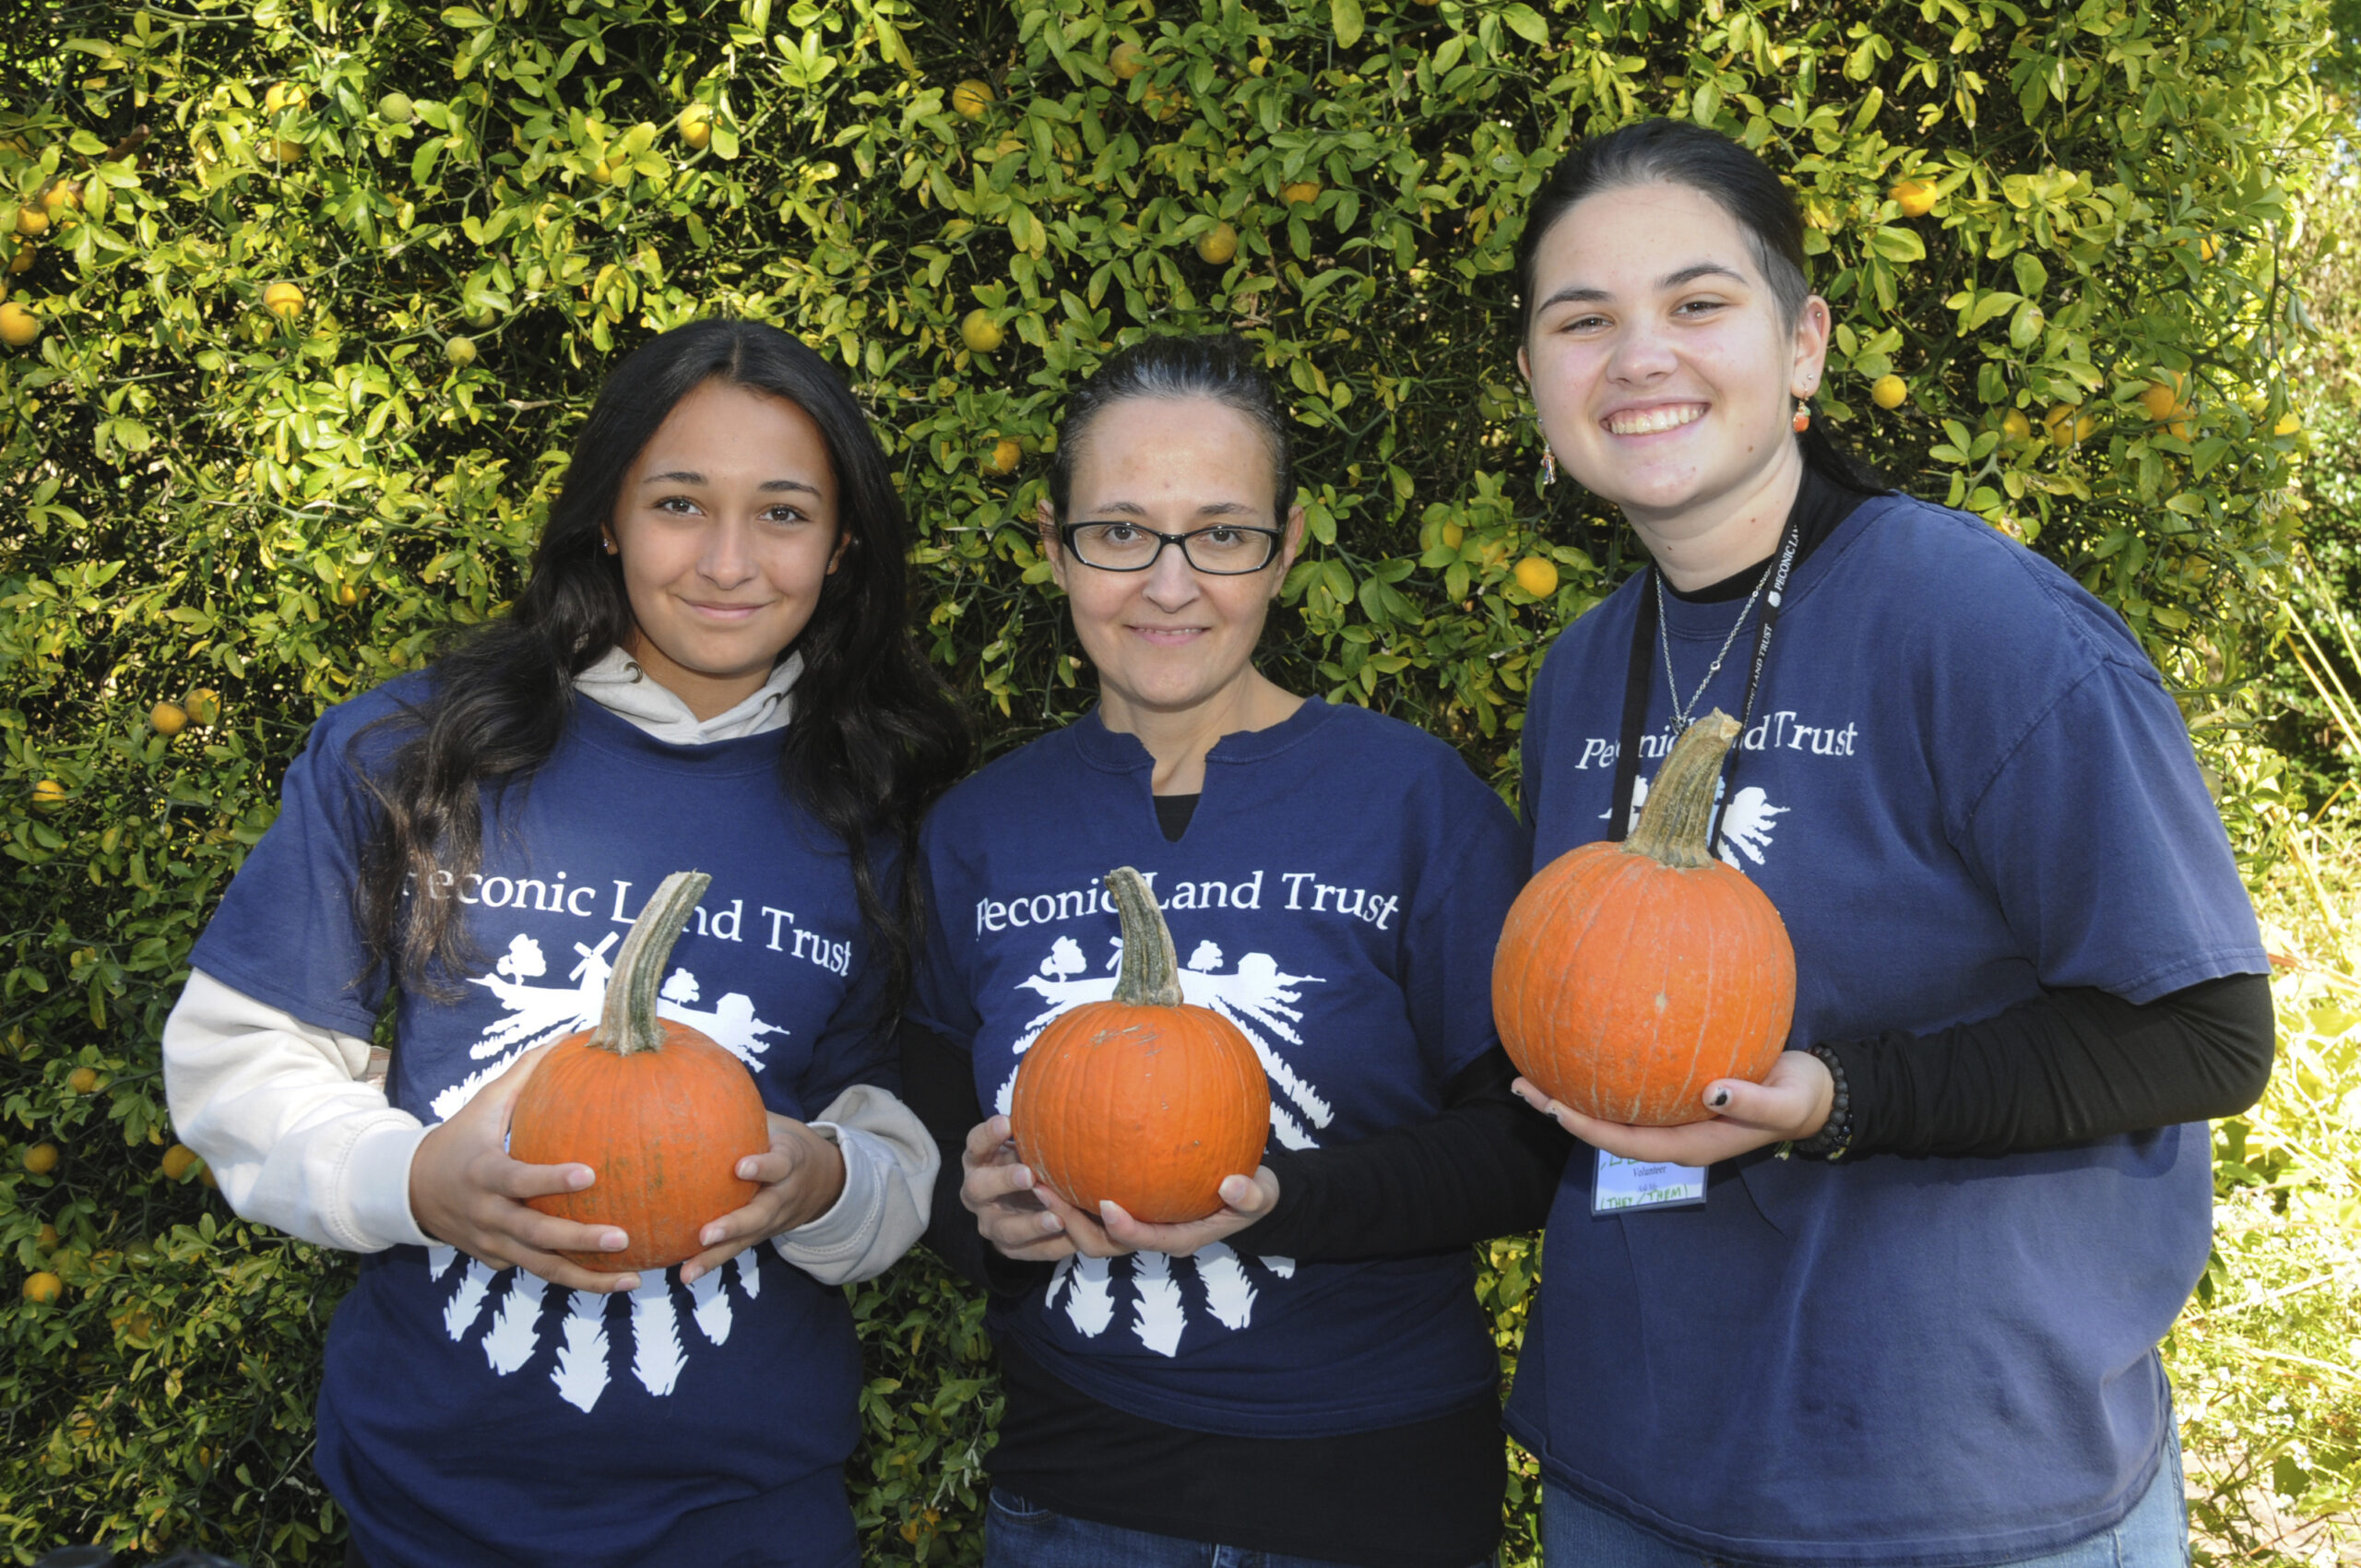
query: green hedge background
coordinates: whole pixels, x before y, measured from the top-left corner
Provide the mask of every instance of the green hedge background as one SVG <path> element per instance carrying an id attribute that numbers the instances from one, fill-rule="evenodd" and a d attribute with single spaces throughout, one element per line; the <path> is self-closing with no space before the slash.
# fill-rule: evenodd
<path id="1" fill-rule="evenodd" d="M 238 1222 L 172 1153 L 154 1043 L 208 910 L 274 813 L 276 778 L 321 708 L 418 663 L 509 595 L 603 366 L 653 330 L 716 312 L 776 321 L 842 362 L 896 457 L 919 530 L 919 610 L 933 654 L 1004 748 L 1078 714 L 1092 689 L 1026 529 L 1064 386 L 1141 333 L 1226 327 L 1247 334 L 1293 394 L 1313 538 L 1268 645 L 1275 677 L 1432 728 L 1511 793 L 1525 683 L 1541 647 L 1629 567 L 1620 528 L 1570 484 L 1541 490 L 1531 411 L 1514 378 L 1510 256 L 1523 204 L 1572 138 L 1643 113 L 1690 116 L 1744 138 L 1795 182 L 1839 327 L 1822 417 L 1912 491 L 1968 507 L 2057 560 L 2123 612 L 2174 676 L 2202 734 L 2242 731 L 2284 624 L 2280 584 L 2307 517 L 2308 408 L 2290 374 L 2306 333 L 2304 204 L 2327 179 L 2334 125 L 2312 67 L 2332 31 L 2314 0 L 2191 3 L 1380 0 L 504 4 L 163 2 L 53 6 L 0 39 L 0 236 L 17 235 L 0 313 L 0 1241 L 14 1267 L 0 1310 L 0 1540 L 22 1562 L 65 1540 L 210 1547 L 261 1562 L 332 1562 L 340 1524 L 306 1467 L 318 1347 L 347 1263 Z M 853 1294 L 872 1359 L 853 1491 L 873 1561 L 968 1562 L 996 1396 L 976 1304 L 923 1257 Z M 1483 1289 L 1512 1350 L 1537 1254 L 1518 1238 L 1492 1244 Z M 1933 186 L 1933 209 L 1914 219 L 1888 193 L 1905 179 Z M 1512 576 L 1532 556 L 1556 569 L 1541 598 Z M 1909 396 L 1887 412 L 1867 392 L 1890 373 Z"/>

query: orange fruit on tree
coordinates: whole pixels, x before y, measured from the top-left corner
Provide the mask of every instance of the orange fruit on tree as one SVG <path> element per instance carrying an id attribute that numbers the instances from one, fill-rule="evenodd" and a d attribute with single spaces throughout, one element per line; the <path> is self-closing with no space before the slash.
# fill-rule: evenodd
<path id="1" fill-rule="evenodd" d="M 679 130 L 683 142 L 694 149 L 704 149 L 711 142 L 713 113 L 709 106 L 700 103 L 692 103 L 682 111 L 677 121 Z"/>
<path id="2" fill-rule="evenodd" d="M 30 269 L 37 260 L 37 249 L 31 244 L 20 242 L 17 245 L 7 264 L 7 271 L 12 274 L 20 274 Z"/>
<path id="3" fill-rule="evenodd" d="M 1211 266 L 1225 266 L 1236 255 L 1239 246 L 1239 236 L 1235 228 L 1228 222 L 1221 222 L 1201 236 L 1195 247 L 1200 259 Z"/>
<path id="4" fill-rule="evenodd" d="M 378 101 L 377 110 L 380 117 L 392 124 L 409 124 L 415 118 L 415 104 L 409 96 L 397 90 L 392 90 L 383 95 Z"/>
<path id="5" fill-rule="evenodd" d="M 2031 422 L 2022 410 L 2012 408 L 2005 412 L 2000 422 L 2003 434 L 2012 440 L 2023 440 L 2031 435 Z"/>
<path id="6" fill-rule="evenodd" d="M 977 308 L 963 318 L 959 329 L 962 341 L 970 352 L 980 354 L 996 351 L 1005 340 L 1005 329 L 984 309 Z"/>
<path id="7" fill-rule="evenodd" d="M 45 1175 L 54 1170 L 62 1159 L 61 1150 L 53 1143 L 43 1142 L 30 1146 L 21 1157 L 21 1163 L 24 1170 L 34 1175 Z"/>
<path id="8" fill-rule="evenodd" d="M 170 702 L 159 702 L 152 707 L 148 716 L 151 726 L 159 733 L 167 737 L 177 735 L 185 728 L 189 720 L 188 712 L 177 705 Z"/>
<path id="9" fill-rule="evenodd" d="M 38 236 L 45 232 L 50 226 L 50 220 L 47 214 L 40 206 L 30 203 L 19 208 L 16 221 L 16 228 L 19 233 L 29 236 Z"/>
<path id="10" fill-rule="evenodd" d="M 175 1143 L 167 1149 L 160 1162 L 162 1173 L 169 1181 L 181 1182 L 190 1170 L 202 1163 L 199 1156 L 184 1144 Z"/>
<path id="11" fill-rule="evenodd" d="M 1127 41 L 1117 42 L 1109 58 L 1109 67 L 1119 79 L 1127 81 L 1140 75 L 1150 64 L 1147 55 L 1134 44 Z"/>
<path id="12" fill-rule="evenodd" d="M 78 183 L 71 180 L 60 180 L 50 186 L 42 196 L 42 204 L 53 218 L 65 210 L 78 209 L 83 205 L 81 188 Z"/>
<path id="13" fill-rule="evenodd" d="M 219 708 L 219 694 L 211 689 L 200 687 L 190 690 L 183 705 L 192 721 L 201 727 L 209 726 L 218 720 Z"/>
<path id="14" fill-rule="evenodd" d="M 52 1251 L 57 1246 L 60 1239 L 59 1233 L 53 1224 L 44 1222 L 40 1228 L 35 1239 L 36 1250 L 45 1253 Z"/>
<path id="15" fill-rule="evenodd" d="M 21 1294 L 25 1301 L 38 1304 L 48 1304 L 55 1302 L 63 1292 L 63 1282 L 56 1274 L 43 1270 L 29 1275 L 21 1287 Z"/>
<path id="16" fill-rule="evenodd" d="M 25 306 L 16 302 L 0 303 L 0 341 L 13 348 L 28 347 L 38 339 L 42 330 L 40 320 Z"/>
<path id="17" fill-rule="evenodd" d="M 1287 184 L 1282 190 L 1282 198 L 1290 206 L 1308 205 L 1317 200 L 1323 190 L 1322 185 L 1315 181 L 1305 180 Z"/>
<path id="18" fill-rule="evenodd" d="M 1535 599 L 1546 599 L 1554 594 L 1559 583 L 1559 572 L 1554 563 L 1541 556 L 1527 556 L 1518 563 L 1513 574 L 1517 585 Z"/>
<path id="19" fill-rule="evenodd" d="M 31 802 L 35 810 L 44 813 L 53 811 L 66 800 L 66 791 L 60 782 L 53 778 L 44 778 L 35 783 L 30 792 Z"/>
<path id="20" fill-rule="evenodd" d="M 963 118 L 973 121 L 981 117 L 994 100 L 994 91 L 989 84 L 979 79 L 969 78 L 961 81 L 954 88 L 950 101 L 954 111 Z"/>
<path id="21" fill-rule="evenodd" d="M 1931 210 L 1937 200 L 1937 188 L 1931 182 L 1914 178 L 1902 181 L 1892 187 L 1888 194 L 1907 218 L 1922 217 Z"/>
<path id="22" fill-rule="evenodd" d="M 283 319 L 291 318 L 303 311 L 306 303 L 305 295 L 300 286 L 291 281 L 279 280 L 270 284 L 263 291 L 262 304 L 266 311 Z"/>
<path id="23" fill-rule="evenodd" d="M 1908 398 L 1907 384 L 1897 374 L 1889 373 L 1876 381 L 1872 386 L 1870 395 L 1872 402 L 1880 409 L 1890 411 L 1900 408 Z"/>
<path id="24" fill-rule="evenodd" d="M 67 1075 L 67 1085 L 71 1091 L 78 1095 L 86 1095 L 95 1092 L 99 1086 L 100 1076 L 95 1069 L 86 1065 L 75 1069 Z"/>
<path id="25" fill-rule="evenodd" d="M 455 335 L 445 340 L 444 350 L 446 360 L 457 367 L 464 368 L 474 363 L 478 357 L 478 350 L 472 339 L 465 335 Z"/>
<path id="26" fill-rule="evenodd" d="M 985 460 L 985 468 L 993 474 L 1004 475 L 1013 472 L 1022 458 L 1022 445 L 1015 439 L 1003 437 L 997 441 Z"/>

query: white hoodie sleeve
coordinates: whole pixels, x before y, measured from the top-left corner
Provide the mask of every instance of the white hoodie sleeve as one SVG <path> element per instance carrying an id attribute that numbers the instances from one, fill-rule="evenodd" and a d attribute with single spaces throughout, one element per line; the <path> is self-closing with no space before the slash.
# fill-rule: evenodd
<path id="1" fill-rule="evenodd" d="M 856 1085 L 845 1090 L 809 1124 L 837 1145 L 845 1164 L 845 1186 L 836 1203 L 823 1216 L 772 1240 L 780 1256 L 825 1284 L 838 1285 L 867 1279 L 884 1272 L 914 1244 L 926 1228 L 940 1156 L 933 1140 L 917 1116 L 891 1092 L 874 1086 Z"/>
<path id="2" fill-rule="evenodd" d="M 399 1244 L 430 1244 L 409 1208 L 409 1171 L 425 1129 L 416 1117 L 390 1106 L 380 1085 L 366 1081 L 370 1047 L 357 1037 L 318 1028 L 195 970 L 165 1025 L 162 1042 L 168 1107 L 180 1137 L 204 1158 L 234 1212 L 310 1241 L 366 1253 Z"/>

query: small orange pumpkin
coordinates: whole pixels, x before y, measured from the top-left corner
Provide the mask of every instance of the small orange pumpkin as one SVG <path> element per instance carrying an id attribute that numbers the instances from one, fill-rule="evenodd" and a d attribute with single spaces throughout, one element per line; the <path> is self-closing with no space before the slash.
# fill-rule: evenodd
<path id="1" fill-rule="evenodd" d="M 1136 1220 L 1180 1224 L 1201 1219 L 1223 1207 L 1218 1186 L 1228 1174 L 1252 1174 L 1260 1163 L 1270 1123 L 1269 1092 L 1260 1058 L 1241 1032 L 1220 1013 L 1183 1002 L 1174 945 L 1151 890 L 1136 870 L 1124 866 L 1105 878 L 1121 921 L 1123 948 L 1114 997 L 1073 1008 L 1048 1026 L 1026 1053 L 1012 1091 L 1010 1120 L 1019 1157 L 1036 1176 L 1074 1206 L 1095 1216 L 1101 1199 L 1112 1199 Z"/>
<path id="2" fill-rule="evenodd" d="M 1784 1050 L 1792 1019 L 1796 982 L 1793 947 L 1776 909 L 1755 884 L 1713 857 L 1706 842 L 1723 760 L 1740 726 L 1717 709 L 1676 741 L 1628 841 L 1589 843 L 1562 855 L 1536 875 L 1512 906 L 1497 951 L 1491 986 L 1495 1018 L 1504 1047 L 1525 1077 L 1561 1103 L 1593 1118 L 1630 1125 L 1675 1125 L 1708 1120 L 1701 1099 L 1707 1084 L 1728 1076 L 1761 1082 Z"/>
<path id="3" fill-rule="evenodd" d="M 661 884 L 626 936 L 609 982 L 599 1027 L 559 1041 L 539 1063 L 513 1107 L 508 1153 L 526 1164 L 588 1164 L 598 1178 L 587 1190 L 530 1198 L 533 1207 L 568 1220 L 621 1227 L 630 1242 L 620 1253 L 564 1253 L 585 1268 L 608 1274 L 669 1267 L 703 1251 L 696 1237 L 703 1227 L 750 1202 L 760 1184 L 736 1176 L 738 1161 L 771 1146 L 766 1109 L 743 1063 L 694 1028 L 657 1016 L 658 986 L 670 953 L 711 878 L 699 873 L 675 873 Z"/>

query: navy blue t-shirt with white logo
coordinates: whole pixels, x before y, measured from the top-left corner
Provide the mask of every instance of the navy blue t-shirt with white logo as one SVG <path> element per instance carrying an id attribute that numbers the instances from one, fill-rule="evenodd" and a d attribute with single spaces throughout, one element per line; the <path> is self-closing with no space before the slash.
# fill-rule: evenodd
<path id="1" fill-rule="evenodd" d="M 2208 1132 L 2201 1123 L 2001 1158 L 1777 1159 L 1767 1151 L 1713 1168 L 1704 1206 L 1593 1218 L 1591 1159 L 1572 1161 L 1548 1230 L 1541 1291 L 1525 1343 L 1509 1422 L 1554 1479 L 1705 1554 L 1766 1562 L 1975 1564 L 2046 1553 L 2117 1523 L 2156 1474 L 2169 1405 L 2157 1349 L 2208 1257 L 2212 1190 Z M 1750 725 L 1734 764 L 1716 850 L 1770 895 L 1795 942 L 1798 985 L 1791 1044 L 1940 1030 L 2067 987 L 2097 987 L 2139 1004 L 2228 973 L 2268 972 L 2253 915 L 2174 703 L 2121 621 L 2052 565 L 1965 516 L 1892 495 L 1866 502 L 1795 573 Z M 1606 834 L 1641 576 L 1567 631 L 1549 652 L 1524 731 L 1525 789 L 1537 866 Z M 1742 605 L 1667 601 L 1672 659 L 1687 700 Z M 1640 777 L 1653 776 L 1672 732 L 1662 664 L 1655 668 Z M 1747 660 L 1733 656 L 1697 707 L 1738 710 Z"/>
<path id="2" fill-rule="evenodd" d="M 368 1257 L 329 1330 L 315 1462 L 375 1568 L 523 1563 L 852 1563 L 857 1550 L 839 1467 L 857 1438 L 859 1350 L 843 1295 L 785 1263 L 765 1243 L 682 1288 L 676 1270 L 646 1273 L 635 1294 L 572 1293 L 516 1269 L 495 1271 L 446 1247 L 398 1247 Z M 789 801 L 779 779 L 780 732 L 689 747 L 663 743 L 587 701 L 577 701 L 556 752 L 528 781 L 486 792 L 482 871 L 428 891 L 458 901 L 481 961 L 460 979 L 456 1002 L 400 996 L 389 1097 L 431 1126 L 447 1119 L 528 1049 L 595 1025 L 622 937 L 664 875 L 682 869 L 710 872 L 714 881 L 670 957 L 658 1011 L 697 1028 L 743 1059 L 770 1111 L 806 1120 L 853 1082 L 891 1082 L 880 965 L 870 960 L 846 850 Z M 195 968 L 312 1024 L 366 1038 L 389 980 L 361 955 L 351 899 L 369 815 L 348 743 L 421 689 L 414 676 L 329 711 L 287 774 L 280 817 L 246 861 L 191 957 Z M 391 744 L 382 730 L 361 742 L 373 764 Z"/>
<path id="3" fill-rule="evenodd" d="M 1148 877 L 1174 938 L 1186 1001 L 1216 1009 L 1244 1031 L 1266 1067 L 1275 1147 L 1307 1149 L 1348 1143 L 1433 1117 L 1450 1077 L 1494 1047 L 1488 976 L 1500 926 L 1523 876 L 1523 839 L 1508 810 L 1444 743 L 1367 710 L 1311 700 L 1278 726 L 1224 737 L 1208 754 L 1202 797 L 1181 839 L 1168 842 L 1157 823 L 1147 750 L 1092 715 L 997 762 L 953 790 L 934 810 L 922 837 L 932 927 L 914 1017 L 971 1052 L 979 1097 L 988 1111 L 1005 1111 L 1019 1061 L 1048 1023 L 1071 1007 L 1111 995 L 1121 943 L 1103 876 L 1126 864 Z M 1045 1367 L 1103 1404 L 1181 1428 L 1239 1436 L 1311 1437 L 1412 1422 L 1464 1408 L 1497 1384 L 1498 1363 L 1465 1251 L 1335 1264 L 1254 1254 L 1217 1242 L 1190 1257 L 1074 1258 L 993 1322 Z"/>

